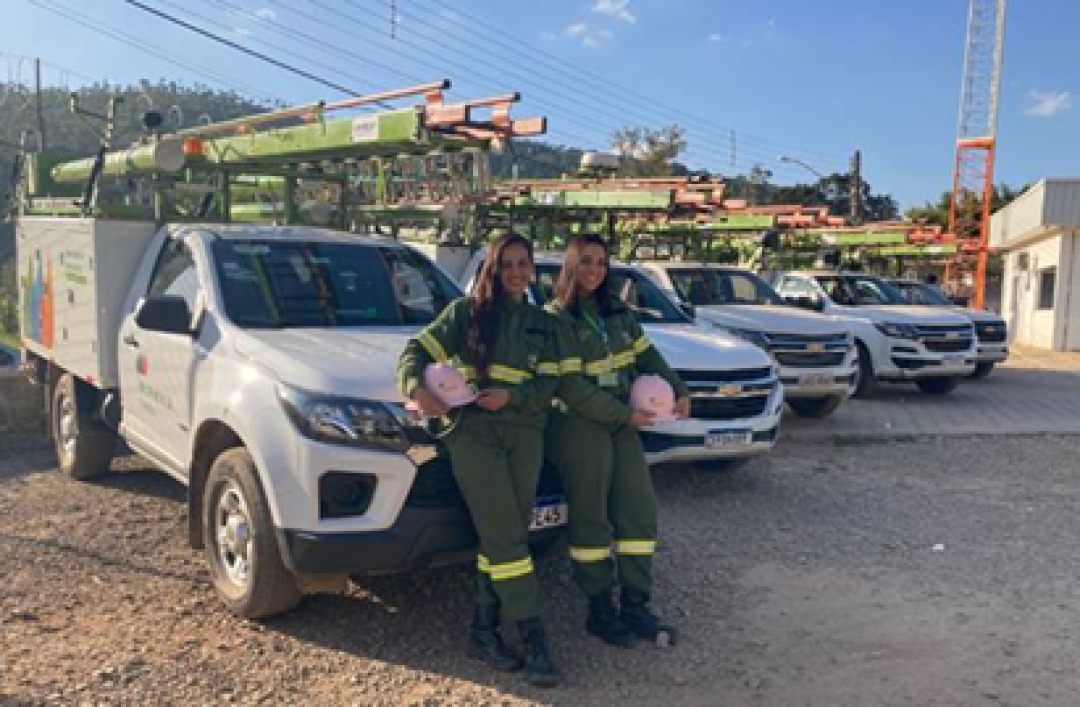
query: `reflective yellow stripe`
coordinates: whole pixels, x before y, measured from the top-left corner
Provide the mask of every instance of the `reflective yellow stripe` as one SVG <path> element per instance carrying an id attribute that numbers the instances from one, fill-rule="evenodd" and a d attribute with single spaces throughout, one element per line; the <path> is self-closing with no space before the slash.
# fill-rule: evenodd
<path id="1" fill-rule="evenodd" d="M 493 380 L 517 384 L 525 381 L 532 377 L 532 374 L 526 371 L 496 364 L 489 366 L 488 373 L 489 377 Z"/>
<path id="2" fill-rule="evenodd" d="M 491 577 L 493 581 L 507 580 L 523 576 L 533 572 L 533 562 L 531 557 L 514 562 L 496 565 L 494 564 L 490 565 L 489 570 Z"/>
<path id="3" fill-rule="evenodd" d="M 454 368 L 468 381 L 475 381 L 477 377 L 476 369 L 474 367 L 455 363 Z"/>
<path id="4" fill-rule="evenodd" d="M 490 562 L 486 557 L 482 555 L 478 555 L 477 560 L 477 566 L 480 571 L 485 573 L 489 573 L 491 567 Z"/>
<path id="5" fill-rule="evenodd" d="M 646 350 L 651 346 L 651 342 L 643 335 L 636 340 L 633 345 L 633 349 L 636 355 L 642 353 Z"/>
<path id="6" fill-rule="evenodd" d="M 612 355 L 609 360 L 607 358 L 585 363 L 584 370 L 587 375 L 594 376 L 607 372 L 631 366 L 635 361 L 635 354 L 632 348 Z"/>
<path id="7" fill-rule="evenodd" d="M 564 375 L 571 373 L 580 373 L 583 369 L 582 359 L 578 357 L 573 357 L 564 359 L 559 363 L 560 373 Z"/>
<path id="8" fill-rule="evenodd" d="M 429 333 L 425 331 L 420 334 L 417 338 L 419 342 L 437 362 L 442 362 L 446 361 L 450 358 L 440 343 Z"/>
<path id="9" fill-rule="evenodd" d="M 579 562 L 594 562 L 606 559 L 611 556 L 611 547 L 590 548 L 569 546 L 569 553 L 572 560 Z"/>
<path id="10" fill-rule="evenodd" d="M 630 555 L 650 555 L 655 553 L 657 543 L 653 540 L 619 540 L 614 543 L 615 552 L 619 554 Z"/>
<path id="11" fill-rule="evenodd" d="M 538 374 L 545 376 L 558 376 L 560 372 L 560 364 L 556 362 L 542 362 L 537 365 Z"/>

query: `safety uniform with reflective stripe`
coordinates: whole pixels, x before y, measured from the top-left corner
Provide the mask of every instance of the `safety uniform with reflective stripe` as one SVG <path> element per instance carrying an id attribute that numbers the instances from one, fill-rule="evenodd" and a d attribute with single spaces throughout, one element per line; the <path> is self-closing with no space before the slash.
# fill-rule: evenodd
<path id="1" fill-rule="evenodd" d="M 408 342 L 398 364 L 398 387 L 409 398 L 422 382 L 424 367 L 433 362 L 449 362 L 480 388 L 499 387 L 509 391 L 509 403 L 494 413 L 473 404 L 451 412 L 458 420 L 443 439 L 449 452 L 454 474 L 471 514 L 479 539 L 477 602 L 498 605 L 503 619 L 514 621 L 539 615 L 540 594 L 528 545 L 528 532 L 543 455 L 543 431 L 560 371 L 554 318 L 528 303 L 503 301 L 497 305 L 498 336 L 485 379 L 480 380 L 475 362 L 468 359 L 466 343 L 472 315 L 470 301 L 465 297 L 450 304 L 430 326 Z"/>
<path id="2" fill-rule="evenodd" d="M 554 301 L 546 308 L 556 316 L 561 354 L 557 408 L 550 418 L 546 434 L 545 454 L 561 474 L 569 506 L 569 551 L 577 584 L 590 596 L 609 591 L 617 579 L 623 584 L 650 593 L 657 532 L 655 495 L 639 433 L 628 424 L 633 414 L 628 402 L 631 384 L 639 375 L 658 374 L 670 383 L 678 396 L 688 395 L 688 390 L 651 343 L 635 317 L 621 301 L 614 300 L 607 316 L 601 316 L 591 299 L 583 304 L 581 314 L 572 313 Z"/>

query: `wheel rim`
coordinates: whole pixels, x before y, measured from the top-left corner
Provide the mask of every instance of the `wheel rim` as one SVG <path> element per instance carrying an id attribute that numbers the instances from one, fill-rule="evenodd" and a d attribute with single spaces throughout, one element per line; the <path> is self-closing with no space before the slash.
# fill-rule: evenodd
<path id="1" fill-rule="evenodd" d="M 69 396 L 64 395 L 61 399 L 58 409 L 58 417 L 57 421 L 59 448 L 62 463 L 67 464 L 74 458 L 78 430 L 74 400 Z"/>
<path id="2" fill-rule="evenodd" d="M 215 503 L 214 515 L 218 557 L 225 575 L 229 582 L 241 589 L 246 588 L 251 578 L 253 553 L 251 547 L 251 524 L 249 510 L 241 489 L 234 481 L 228 481 Z"/>

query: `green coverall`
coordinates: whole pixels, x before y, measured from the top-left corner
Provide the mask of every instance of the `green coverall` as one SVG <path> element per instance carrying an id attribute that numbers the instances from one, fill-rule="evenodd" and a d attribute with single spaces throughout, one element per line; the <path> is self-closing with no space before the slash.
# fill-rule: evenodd
<path id="1" fill-rule="evenodd" d="M 461 417 L 443 440 L 449 451 L 454 475 L 469 508 L 479 539 L 477 602 L 498 607 L 503 620 L 514 621 L 539 616 L 540 593 L 528 544 L 529 527 L 543 456 L 543 431 L 558 380 L 559 369 L 554 319 L 541 309 L 525 302 L 502 300 L 497 304 L 498 336 L 485 381 L 478 381 L 476 368 L 466 358 L 466 342 L 472 314 L 469 298 L 461 298 L 450 304 L 421 334 L 409 341 L 398 365 L 398 387 L 409 398 L 423 380 L 423 370 L 431 362 L 450 362 L 475 385 L 506 388 L 511 399 L 500 411 L 489 411 L 472 404 L 450 412 Z"/>
<path id="2" fill-rule="evenodd" d="M 562 477 L 569 508 L 569 549 L 576 582 L 589 597 L 609 591 L 615 582 L 616 567 L 621 584 L 649 594 L 652 583 L 652 560 L 657 543 L 656 499 L 640 436 L 629 424 L 633 412 L 628 404 L 630 387 L 638 375 L 658 374 L 670 383 L 678 397 L 689 395 L 686 387 L 651 344 L 631 311 L 619 300 L 613 299 L 610 314 L 601 318 L 592 299 L 583 302 L 578 317 L 555 301 L 546 306 L 558 318 L 563 359 L 556 411 L 551 417 L 546 434 L 545 452 Z"/>

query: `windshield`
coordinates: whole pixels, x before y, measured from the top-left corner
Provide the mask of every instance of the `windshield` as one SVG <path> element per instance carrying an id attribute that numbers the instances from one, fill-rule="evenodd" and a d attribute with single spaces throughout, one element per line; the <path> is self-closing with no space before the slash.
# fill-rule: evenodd
<path id="1" fill-rule="evenodd" d="M 443 308 L 459 295 L 458 288 L 425 258 L 405 248 L 376 246 L 354 243 L 236 240 L 220 239 L 214 242 L 213 250 L 227 315 L 237 326 L 258 328 L 411 325 L 430 323 Z"/>
<path id="2" fill-rule="evenodd" d="M 898 290 L 883 280 L 872 276 L 854 275 L 823 275 L 815 278 L 833 302 L 840 305 L 853 306 L 904 305 L 908 303 Z"/>
<path id="3" fill-rule="evenodd" d="M 643 273 L 631 269 L 612 267 L 609 275 L 612 292 L 625 302 L 634 313 L 640 323 L 687 323 L 690 319 Z M 534 286 L 534 299 L 541 305 L 553 296 L 555 286 L 561 267 L 553 264 L 537 264 L 536 269 L 536 280 Z"/>
<path id="4" fill-rule="evenodd" d="M 953 306 L 953 304 L 939 289 L 932 285 L 921 283 L 904 282 L 894 283 L 905 298 L 908 303 L 916 305 L 941 306 Z"/>
<path id="5" fill-rule="evenodd" d="M 746 305 L 783 305 L 781 298 L 760 278 L 753 273 L 735 270 L 719 270 L 706 268 L 669 269 L 668 274 L 677 293 L 682 300 L 696 306 L 733 304 Z"/>

